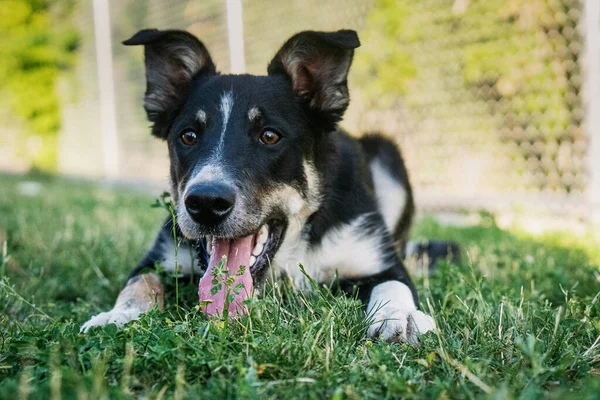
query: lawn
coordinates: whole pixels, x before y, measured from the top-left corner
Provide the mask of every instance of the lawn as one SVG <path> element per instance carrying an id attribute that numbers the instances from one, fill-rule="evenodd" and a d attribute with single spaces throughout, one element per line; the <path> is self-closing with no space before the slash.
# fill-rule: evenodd
<path id="1" fill-rule="evenodd" d="M 592 234 L 582 237 L 566 232 L 533 237 L 516 230 L 500 230 L 491 216 L 484 216 L 479 226 L 461 228 L 440 226 L 432 219 L 421 220 L 413 232 L 414 237 L 458 240 L 465 252 L 461 265 L 442 264 L 429 277 L 417 279 L 423 308 L 434 313 L 439 330 L 422 337 L 420 348 L 365 339 L 366 323 L 360 303 L 319 288 L 309 295 L 297 293 L 286 283 L 268 289 L 263 297 L 252 301 L 249 315 L 229 324 L 208 320 L 194 308 L 197 297 L 195 284 L 170 276 L 163 276 L 168 288 L 179 287 L 179 298 L 170 289 L 165 313 L 155 311 L 119 330 L 113 324 L 81 335 L 78 328 L 93 314 L 110 308 L 127 275 L 149 246 L 166 211 L 152 207 L 154 196 L 137 191 L 110 188 L 49 177 L 34 177 L 43 185 L 39 195 L 21 195 L 23 177 L 0 175 L 0 243 L 7 243 L 0 254 L 0 398 L 161 398 L 332 398 L 336 399 L 405 398 L 600 398 L 600 306 L 597 301 L 600 288 L 600 247 Z"/>

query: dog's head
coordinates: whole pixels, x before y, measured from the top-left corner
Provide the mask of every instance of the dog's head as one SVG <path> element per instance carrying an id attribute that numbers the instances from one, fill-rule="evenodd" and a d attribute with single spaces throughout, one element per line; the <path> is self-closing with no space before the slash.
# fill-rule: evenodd
<path id="1" fill-rule="evenodd" d="M 290 219 L 305 218 L 316 211 L 320 190 L 317 156 L 324 137 L 335 129 L 349 103 L 347 76 L 355 48 L 360 45 L 355 31 L 319 32 L 307 31 L 296 34 L 285 43 L 269 64 L 266 76 L 219 74 L 206 47 L 195 36 L 183 31 L 142 30 L 123 44 L 144 46 L 147 83 L 145 107 L 154 135 L 167 141 L 171 160 L 171 174 L 173 195 L 177 210 L 178 223 L 185 236 L 192 239 L 207 237 L 213 245 L 228 247 L 224 254 L 243 253 L 242 261 L 254 272 L 262 270 L 273 257 L 285 235 Z"/>

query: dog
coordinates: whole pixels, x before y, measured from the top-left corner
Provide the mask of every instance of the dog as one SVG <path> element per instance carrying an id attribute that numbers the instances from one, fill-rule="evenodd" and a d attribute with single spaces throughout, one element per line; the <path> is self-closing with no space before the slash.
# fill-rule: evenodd
<path id="1" fill-rule="evenodd" d="M 200 273 L 199 294 L 203 310 L 210 315 L 240 315 L 247 311 L 243 302 L 266 280 L 288 278 L 301 291 L 312 288 L 308 277 L 321 284 L 335 281 L 344 292 L 360 297 L 372 322 L 366 334 L 393 342 L 418 343 L 418 336 L 435 328 L 434 320 L 419 309 L 418 295 L 402 261 L 414 212 L 414 200 L 405 164 L 395 143 L 374 133 L 357 140 L 337 127 L 349 104 L 347 79 L 355 48 L 361 46 L 356 32 L 348 29 L 332 32 L 302 31 L 285 42 L 268 65 L 266 76 L 219 74 L 205 45 L 186 31 L 149 29 L 140 31 L 123 44 L 144 47 L 147 84 L 144 105 L 153 135 L 167 142 L 170 159 L 171 194 L 176 214 L 176 226 L 168 217 L 149 252 L 131 274 L 111 310 L 92 317 L 81 330 L 113 323 L 121 326 L 153 308 L 164 309 L 163 285 L 153 270 L 158 263 L 173 270 L 176 246 L 181 273 Z M 233 296 L 216 279 L 225 270 L 232 278 Z"/>

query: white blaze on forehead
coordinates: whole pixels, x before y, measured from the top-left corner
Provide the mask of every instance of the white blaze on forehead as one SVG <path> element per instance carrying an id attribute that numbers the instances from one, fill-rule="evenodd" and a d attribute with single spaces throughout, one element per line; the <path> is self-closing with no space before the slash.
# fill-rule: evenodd
<path id="1" fill-rule="evenodd" d="M 252 122 L 254 121 L 261 116 L 261 114 L 260 110 L 256 107 L 252 107 L 248 112 L 248 119 Z"/>
<path id="2" fill-rule="evenodd" d="M 226 128 L 231 112 L 233 105 L 233 91 L 228 91 L 223 94 L 221 98 L 221 102 L 219 108 L 222 115 L 223 121 L 223 131 Z"/>
<path id="3" fill-rule="evenodd" d="M 196 115 L 196 118 L 200 123 L 205 124 L 207 120 L 207 116 L 205 111 L 201 109 L 199 109 Z"/>
<path id="4" fill-rule="evenodd" d="M 225 134 L 233 106 L 233 94 L 231 90 L 222 94 L 219 110 L 221 114 L 222 120 L 222 127 L 219 142 L 217 147 L 215 151 L 215 155 L 220 155 L 223 149 L 224 145 Z"/>

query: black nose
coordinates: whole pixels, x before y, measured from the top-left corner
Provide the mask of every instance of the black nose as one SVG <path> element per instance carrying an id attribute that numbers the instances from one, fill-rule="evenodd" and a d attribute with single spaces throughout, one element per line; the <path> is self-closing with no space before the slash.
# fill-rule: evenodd
<path id="1" fill-rule="evenodd" d="M 190 215 L 196 222 L 208 225 L 212 225 L 222 222 L 233 209 L 235 202 L 235 193 L 229 186 L 218 183 L 211 183 L 207 184 L 196 184 L 189 188 L 185 196 L 184 201 L 187 210 Z"/>

